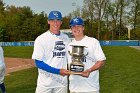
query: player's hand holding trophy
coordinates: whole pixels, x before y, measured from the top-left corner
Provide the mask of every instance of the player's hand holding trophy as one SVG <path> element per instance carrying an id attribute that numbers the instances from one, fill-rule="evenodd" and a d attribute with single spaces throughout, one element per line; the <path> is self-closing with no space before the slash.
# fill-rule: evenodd
<path id="1" fill-rule="evenodd" d="M 69 68 L 71 72 L 71 74 L 78 74 L 76 75 L 81 74 L 82 74 L 83 70 L 84 72 L 84 66 L 83 61 L 84 57 L 88 54 L 84 54 L 84 50 L 85 46 L 74 45 L 70 45 L 72 46 L 72 52 L 71 53 L 69 52 L 72 57 L 72 61 L 69 67 Z"/>

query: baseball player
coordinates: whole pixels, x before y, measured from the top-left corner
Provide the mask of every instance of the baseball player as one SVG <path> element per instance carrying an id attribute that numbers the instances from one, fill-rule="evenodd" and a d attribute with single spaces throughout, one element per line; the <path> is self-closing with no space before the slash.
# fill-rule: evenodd
<path id="1" fill-rule="evenodd" d="M 104 65 L 106 58 L 102 50 L 98 40 L 94 38 L 84 35 L 84 22 L 80 17 L 76 17 L 72 19 L 71 18 L 70 24 L 71 30 L 74 37 L 73 41 L 68 45 L 68 51 L 72 51 L 72 45 L 74 45 L 85 46 L 84 50 L 86 55 L 83 60 L 84 68 L 84 70 L 81 75 L 70 75 L 69 79 L 70 81 L 69 88 L 71 93 L 99 93 L 99 69 Z M 68 54 L 69 57 L 68 58 L 70 64 L 72 62 L 70 54 L 69 56 Z"/>
<path id="2" fill-rule="evenodd" d="M 38 77 L 37 84 L 36 93 L 67 93 L 67 75 L 69 75 L 69 71 L 67 69 L 67 57 L 66 59 L 67 46 L 70 41 L 70 40 L 67 35 L 64 34 L 60 32 L 60 27 L 62 23 L 62 16 L 60 12 L 58 11 L 52 11 L 49 13 L 48 20 L 48 24 L 50 25 L 50 29 L 46 32 L 37 37 L 35 41 L 33 54 L 32 55 L 32 59 L 34 59 L 37 67 L 38 67 Z"/>
<path id="3" fill-rule="evenodd" d="M 5 66 L 4 59 L 3 50 L 1 46 L 0 49 L 0 86 L 2 93 L 6 93 L 5 85 L 4 84 L 5 70 Z"/>

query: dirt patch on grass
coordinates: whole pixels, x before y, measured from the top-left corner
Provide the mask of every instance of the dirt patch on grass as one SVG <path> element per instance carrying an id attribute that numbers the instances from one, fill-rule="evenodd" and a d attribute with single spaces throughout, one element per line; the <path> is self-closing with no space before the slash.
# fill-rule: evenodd
<path id="1" fill-rule="evenodd" d="M 18 58 L 9 58 L 5 57 L 6 70 L 6 74 L 10 74 L 9 73 L 21 70 L 29 68 L 35 67 L 34 60 L 30 59 Z"/>

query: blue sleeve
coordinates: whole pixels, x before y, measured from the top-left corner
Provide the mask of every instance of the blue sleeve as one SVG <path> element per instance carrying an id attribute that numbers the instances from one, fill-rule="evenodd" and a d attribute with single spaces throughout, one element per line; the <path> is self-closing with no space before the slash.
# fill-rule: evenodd
<path id="1" fill-rule="evenodd" d="M 55 68 L 50 66 L 42 61 L 38 60 L 35 59 L 36 66 L 41 69 L 51 73 L 58 74 L 60 74 L 60 69 Z"/>

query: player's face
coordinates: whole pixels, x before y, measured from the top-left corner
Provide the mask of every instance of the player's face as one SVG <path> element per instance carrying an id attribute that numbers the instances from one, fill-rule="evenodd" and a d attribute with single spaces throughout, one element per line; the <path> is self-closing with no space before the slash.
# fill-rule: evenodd
<path id="1" fill-rule="evenodd" d="M 60 29 L 60 25 L 61 27 L 62 21 L 60 20 L 55 20 L 57 19 L 53 20 L 49 20 L 48 23 L 49 25 L 50 23 L 50 31 L 59 31 Z"/>
<path id="2" fill-rule="evenodd" d="M 83 36 L 84 26 L 80 25 L 76 25 L 71 27 L 72 33 L 74 36 L 74 37 L 78 37 L 81 36 L 79 37 Z"/>

